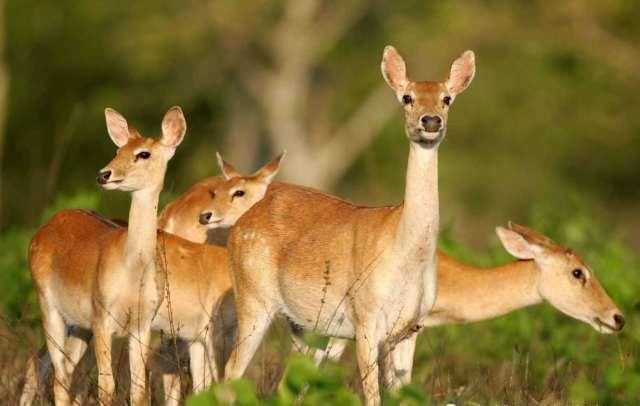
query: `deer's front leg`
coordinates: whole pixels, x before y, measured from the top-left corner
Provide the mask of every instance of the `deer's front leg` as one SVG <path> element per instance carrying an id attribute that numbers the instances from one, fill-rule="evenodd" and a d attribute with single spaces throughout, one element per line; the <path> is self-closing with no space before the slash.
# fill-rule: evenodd
<path id="1" fill-rule="evenodd" d="M 356 355 L 366 406 L 376 406 L 380 405 L 379 379 L 379 352 L 380 340 L 374 326 L 365 325 L 356 327 Z"/>
<path id="2" fill-rule="evenodd" d="M 149 320 L 142 326 L 134 330 L 129 338 L 129 357 L 131 381 L 130 394 L 131 406 L 146 405 L 147 371 L 150 345 L 151 331 L 151 324 Z"/>
<path id="3" fill-rule="evenodd" d="M 411 381 L 412 368 L 417 334 L 413 334 L 408 338 L 398 343 L 389 353 L 385 353 L 382 359 L 383 365 L 382 365 L 384 380 L 384 384 L 385 388 L 394 391 L 407 384 Z"/>
<path id="4" fill-rule="evenodd" d="M 191 371 L 193 392 L 196 393 L 204 390 L 209 387 L 218 376 L 216 361 L 210 344 L 210 340 L 206 338 L 196 340 L 190 344 L 189 349 L 190 367 Z"/>
<path id="5" fill-rule="evenodd" d="M 112 368 L 112 345 L 113 329 L 108 317 L 95 320 L 92 330 L 94 334 L 94 349 L 98 371 L 98 404 L 107 406 L 113 404 L 115 389 L 115 383 Z"/>

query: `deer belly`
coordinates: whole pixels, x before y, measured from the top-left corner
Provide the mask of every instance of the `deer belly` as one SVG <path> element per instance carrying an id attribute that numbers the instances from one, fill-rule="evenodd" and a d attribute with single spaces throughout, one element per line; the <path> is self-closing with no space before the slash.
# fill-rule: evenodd
<path id="1" fill-rule="evenodd" d="M 154 319 L 152 328 L 165 334 L 172 335 L 186 339 L 194 339 L 200 337 L 208 330 L 209 315 L 212 309 L 207 310 L 197 305 L 197 301 L 188 303 L 176 300 L 171 301 L 171 309 L 169 309 L 169 302 L 165 298 Z"/>
<path id="2" fill-rule="evenodd" d="M 335 292 L 323 292 L 321 289 L 320 292 L 312 292 L 306 291 L 299 294 L 294 294 L 290 291 L 284 294 L 283 312 L 290 321 L 296 325 L 307 331 L 313 331 L 321 335 L 346 338 L 353 338 L 355 333 L 351 315 L 348 306 L 349 302 L 345 295 L 336 294 Z"/>

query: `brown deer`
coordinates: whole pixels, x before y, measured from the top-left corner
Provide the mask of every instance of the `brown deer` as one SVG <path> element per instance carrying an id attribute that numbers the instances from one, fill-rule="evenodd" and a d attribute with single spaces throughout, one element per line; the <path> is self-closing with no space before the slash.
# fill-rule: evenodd
<path id="1" fill-rule="evenodd" d="M 38 292 L 47 345 L 55 373 L 54 392 L 56 404 L 62 405 L 70 403 L 68 388 L 73 367 L 64 350 L 65 346 L 78 339 L 72 330 L 76 328 L 93 330 L 99 369 L 100 401 L 111 404 L 114 386 L 111 370 L 111 339 L 114 334 L 129 335 L 131 387 L 131 404 L 143 404 L 146 385 L 146 366 L 151 322 L 161 303 L 165 280 L 156 260 L 156 228 L 157 204 L 168 162 L 183 138 L 186 130 L 186 123 L 180 107 L 173 107 L 166 113 L 162 123 L 162 138 L 155 140 L 141 137 L 137 131 L 129 128 L 123 116 L 111 109 L 104 110 L 109 136 L 119 148 L 116 156 L 109 165 L 99 172 L 97 180 L 105 189 L 129 191 L 132 195 L 128 230 L 117 227 L 106 233 L 100 233 L 98 224 L 88 229 L 68 211 L 61 211 L 37 231 L 29 246 L 29 261 L 31 273 Z M 84 347 L 80 344 L 73 347 L 78 351 Z M 69 327 L 72 334 L 66 334 Z"/>
<path id="2" fill-rule="evenodd" d="M 588 265 L 575 252 L 556 243 L 547 237 L 524 226 L 510 223 L 508 228 L 498 227 L 496 231 L 505 249 L 519 260 L 501 266 L 485 269 L 468 266 L 438 251 L 438 292 L 433 309 L 419 324 L 425 328 L 447 324 L 468 323 L 494 318 L 522 308 L 546 301 L 563 313 L 588 324 L 600 333 L 608 334 L 620 331 L 624 327 L 625 319 L 621 312 L 605 291 Z M 404 352 L 394 352 L 394 368 L 396 379 L 393 386 L 410 383 L 414 346 L 406 346 Z M 314 357 L 318 363 L 325 359 L 339 360 L 348 341 L 332 338 L 324 351 L 315 351 Z M 297 350 L 308 351 L 307 347 L 298 343 Z M 415 342 L 416 334 L 411 339 Z"/>
<path id="3" fill-rule="evenodd" d="M 217 377 L 217 364 L 233 339 L 233 327 L 235 320 L 233 305 L 229 301 L 232 292 L 226 265 L 226 250 L 216 246 L 207 246 L 190 242 L 165 232 L 158 232 L 156 259 L 162 271 L 167 273 L 163 302 L 152 322 L 152 329 L 169 332 L 188 343 L 193 387 L 195 391 L 205 388 Z M 81 210 L 63 210 L 38 232 L 40 240 L 47 239 L 47 253 L 42 252 L 35 257 L 36 261 L 59 262 L 56 252 L 66 253 L 87 246 L 87 242 L 112 238 L 111 234 L 127 234 L 127 229 L 94 213 Z M 263 193 L 279 169 L 281 155 L 250 176 L 239 178 L 246 179 L 246 196 L 235 196 L 233 208 L 235 214 L 243 208 L 248 209 Z M 24 388 L 20 404 L 27 405 L 32 403 L 42 382 L 45 378 L 50 360 L 48 351 L 41 350 L 38 356 L 29 360 Z M 66 351 L 64 396 L 69 402 L 70 376 L 86 350 L 87 334 L 80 339 L 67 338 L 65 346 Z M 166 397 L 167 404 L 179 404 L 180 393 L 175 374 L 166 371 L 171 367 L 164 362 L 161 369 L 167 390 Z M 86 257 L 79 259 L 79 267 L 91 270 L 91 263 L 97 263 L 98 249 L 89 249 Z M 64 265 L 56 268 L 55 272 L 73 272 L 73 267 Z M 198 224 L 198 215 L 193 214 L 192 223 Z M 119 156 L 130 158 L 127 153 L 121 149 Z M 193 228 L 188 226 L 184 231 L 188 237 Z M 91 368 L 90 361 L 85 361 L 84 369 Z M 208 190 L 206 194 L 208 200 L 213 199 Z M 54 239 L 67 232 L 64 238 Z M 191 200 L 192 194 L 186 193 L 187 198 Z M 206 239 L 206 233 L 202 233 L 202 240 Z M 74 400 L 78 402 L 82 399 L 78 397 Z"/>
<path id="4" fill-rule="evenodd" d="M 240 218 L 230 233 L 228 246 L 238 322 L 237 342 L 225 367 L 225 379 L 234 379 L 242 375 L 274 317 L 281 315 L 303 328 L 331 336 L 355 338 L 357 359 L 367 405 L 379 404 L 379 360 L 385 365 L 390 364 L 392 348 L 405 345 L 410 332 L 431 309 L 435 300 L 437 280 L 435 254 L 439 223 L 437 172 L 437 150 L 446 132 L 448 110 L 455 97 L 467 88 L 475 73 L 474 53 L 467 51 L 454 61 L 448 79 L 443 82 L 414 82 L 409 79 L 403 59 L 391 46 L 385 48 L 381 66 L 383 76 L 405 108 L 405 132 L 410 144 L 404 203 L 397 206 L 373 208 L 357 206 L 335 197 L 312 190 L 284 185 L 272 185 L 265 196 Z"/>

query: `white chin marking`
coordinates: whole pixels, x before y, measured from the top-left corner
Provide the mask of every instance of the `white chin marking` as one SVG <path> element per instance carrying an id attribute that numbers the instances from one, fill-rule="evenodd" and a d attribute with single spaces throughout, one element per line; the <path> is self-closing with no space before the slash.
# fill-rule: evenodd
<path id="1" fill-rule="evenodd" d="M 615 331 L 603 324 L 596 322 L 592 322 L 590 321 L 589 323 L 598 333 L 603 334 L 613 334 Z"/>

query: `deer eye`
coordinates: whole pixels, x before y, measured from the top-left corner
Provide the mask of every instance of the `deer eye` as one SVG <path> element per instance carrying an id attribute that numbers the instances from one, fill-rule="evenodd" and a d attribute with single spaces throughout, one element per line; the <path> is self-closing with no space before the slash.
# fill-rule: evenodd
<path id="1" fill-rule="evenodd" d="M 146 151 L 143 151 L 136 154 L 136 160 L 141 159 L 145 160 L 150 158 L 151 155 L 150 152 Z"/>
<path id="2" fill-rule="evenodd" d="M 445 96 L 443 99 L 444 104 L 448 106 L 449 104 L 450 106 L 451 101 L 451 97 L 449 96 Z"/>
<path id="3" fill-rule="evenodd" d="M 572 271 L 572 273 L 573 277 L 577 279 L 582 279 L 584 275 L 583 271 L 581 269 L 577 268 Z"/>
<path id="4" fill-rule="evenodd" d="M 214 199 L 216 195 L 216 192 L 212 190 L 209 190 L 209 192 L 211 199 Z"/>
<path id="5" fill-rule="evenodd" d="M 406 104 L 411 104 L 413 101 L 412 97 L 409 95 L 404 95 L 402 98 L 403 103 Z"/>
<path id="6" fill-rule="evenodd" d="M 237 190 L 233 193 L 232 198 L 238 197 L 241 197 L 245 195 L 245 191 L 241 190 Z"/>

